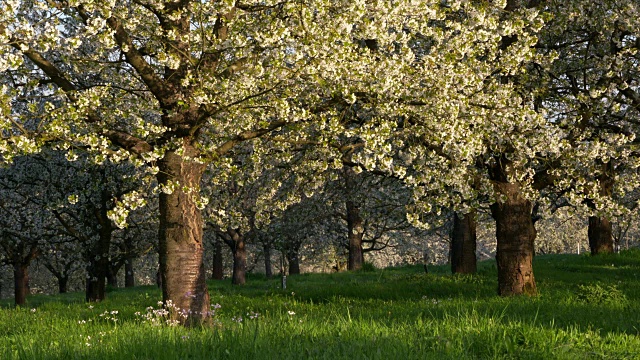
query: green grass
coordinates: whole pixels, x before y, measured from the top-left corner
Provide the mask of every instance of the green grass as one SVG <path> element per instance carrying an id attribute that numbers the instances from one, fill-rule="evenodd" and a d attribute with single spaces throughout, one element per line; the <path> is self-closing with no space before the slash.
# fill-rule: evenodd
<path id="1" fill-rule="evenodd" d="M 228 281 L 210 282 L 212 302 L 222 305 L 215 315 L 215 326 L 194 329 L 152 325 L 133 314 L 150 306 L 156 307 L 161 293 L 154 287 L 113 290 L 107 300 L 90 308 L 81 294 L 29 297 L 27 307 L 14 309 L 8 299 L 0 303 L 0 359 L 405 359 L 640 359 L 640 250 L 596 257 L 572 255 L 538 256 L 534 263 L 540 295 L 533 298 L 500 298 L 495 295 L 497 286 L 495 262 L 481 262 L 477 276 L 450 276 L 446 267 L 432 267 L 427 275 L 420 266 L 335 274 L 306 274 L 288 277 L 288 289 L 281 290 L 279 279 L 268 280 L 258 275 L 250 275 L 246 287 L 232 287 Z M 261 314 L 253 320 L 247 315 L 255 312 Z M 99 316 L 107 310 L 111 320 Z"/>

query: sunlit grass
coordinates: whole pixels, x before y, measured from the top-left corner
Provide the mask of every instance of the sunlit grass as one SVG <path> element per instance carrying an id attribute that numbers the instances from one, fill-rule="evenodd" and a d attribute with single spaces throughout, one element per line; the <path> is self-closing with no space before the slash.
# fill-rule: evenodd
<path id="1" fill-rule="evenodd" d="M 500 298 L 495 296 L 497 285 L 494 261 L 481 262 L 477 276 L 450 276 L 446 267 L 433 267 L 427 275 L 420 266 L 351 273 L 327 274 L 307 274 L 289 277 L 287 290 L 281 289 L 279 279 L 267 279 L 258 275 L 250 276 L 245 287 L 232 287 L 228 281 L 210 282 L 212 304 L 219 304 L 213 325 L 195 329 L 154 325 L 134 313 L 146 314 L 146 307 L 158 307 L 160 292 L 156 287 L 141 287 L 111 291 L 106 301 L 91 305 L 83 303 L 83 294 L 29 297 L 26 308 L 13 309 L 7 299 L 0 311 L 0 358 L 5 359 L 373 359 L 458 359 L 493 358 L 541 359 L 640 358 L 640 251 L 597 257 L 569 255 L 536 257 L 535 268 L 540 295 L 533 298 Z"/>

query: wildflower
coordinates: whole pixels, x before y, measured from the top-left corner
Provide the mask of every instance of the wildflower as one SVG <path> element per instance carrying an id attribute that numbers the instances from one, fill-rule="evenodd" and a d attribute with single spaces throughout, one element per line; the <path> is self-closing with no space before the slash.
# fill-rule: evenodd
<path id="1" fill-rule="evenodd" d="M 295 312 L 290 310 L 286 313 L 289 313 L 287 314 L 291 316 L 295 315 Z"/>
<path id="2" fill-rule="evenodd" d="M 247 316 L 252 320 L 256 319 L 258 318 L 260 314 L 255 312 L 249 312 L 251 313 L 247 313 Z"/>
<path id="3" fill-rule="evenodd" d="M 34 309 L 33 307 L 30 311 L 33 313 L 37 312 L 36 311 L 35 307 Z"/>

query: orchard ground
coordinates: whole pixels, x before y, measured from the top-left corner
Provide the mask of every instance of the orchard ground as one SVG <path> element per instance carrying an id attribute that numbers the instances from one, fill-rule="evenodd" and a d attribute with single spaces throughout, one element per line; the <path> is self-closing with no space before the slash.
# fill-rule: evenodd
<path id="1" fill-rule="evenodd" d="M 427 275 L 420 266 L 369 270 L 352 273 L 310 274 L 288 277 L 287 288 L 281 289 L 280 278 L 266 279 L 258 275 L 250 275 L 246 286 L 231 286 L 229 280 L 209 282 L 215 320 L 211 325 L 191 329 L 167 324 L 159 310 L 160 290 L 150 286 L 112 290 L 104 302 L 93 304 L 83 303 L 84 293 L 28 297 L 28 306 L 14 309 L 9 299 L 0 303 L 0 359 L 377 359 L 467 359 L 490 358 L 547 359 L 640 359 L 640 250 L 635 249 L 616 254 L 593 257 L 586 255 L 549 255 L 536 257 L 534 263 L 540 295 L 536 297 L 501 298 L 497 296 L 495 261 L 480 262 L 477 276 L 451 276 L 445 266 L 430 268 Z"/>

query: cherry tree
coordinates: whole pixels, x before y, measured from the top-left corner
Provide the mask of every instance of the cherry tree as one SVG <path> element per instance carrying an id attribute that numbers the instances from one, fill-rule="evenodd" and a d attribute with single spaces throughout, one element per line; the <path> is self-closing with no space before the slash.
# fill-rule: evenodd
<path id="1" fill-rule="evenodd" d="M 536 69 L 540 75 L 538 95 L 541 108 L 545 109 L 548 118 L 567 132 L 565 139 L 571 146 L 562 162 L 557 164 L 556 176 L 562 179 L 561 187 L 565 189 L 566 197 L 574 208 L 589 217 L 588 236 L 592 254 L 613 251 L 612 220 L 629 213 L 630 209 L 621 202 L 625 194 L 635 189 L 638 183 L 637 172 L 638 162 L 637 143 L 640 96 L 637 71 L 640 28 L 638 19 L 639 5 L 633 1 L 610 1 L 605 0 L 587 3 L 578 1 L 546 1 L 546 9 L 553 17 L 540 32 L 540 40 L 536 46 L 540 52 L 557 54 L 557 59 L 549 69 Z"/>
<path id="2" fill-rule="evenodd" d="M 60 234 L 65 237 L 75 239 L 80 245 L 87 273 L 86 301 L 102 301 L 105 296 L 105 288 L 112 259 L 111 255 L 114 237 L 119 232 L 127 232 L 132 230 L 123 230 L 119 231 L 109 216 L 121 201 L 126 201 L 131 194 L 143 194 L 143 189 L 140 185 L 139 174 L 130 164 L 123 162 L 116 164 L 106 161 L 101 164 L 92 164 L 86 157 L 81 156 L 71 162 L 64 158 L 60 152 L 44 152 L 42 161 L 47 171 L 41 181 L 46 181 L 48 190 L 46 210 L 55 218 Z M 146 200 L 142 197 L 136 206 L 141 206 Z"/>
<path id="3" fill-rule="evenodd" d="M 499 281 L 501 295 L 536 293 L 531 263 L 535 230 L 531 220 L 532 202 L 540 185 L 533 186 L 536 173 L 546 175 L 545 159 L 554 159 L 564 152 L 563 131 L 536 111 L 535 98 L 524 86 L 529 63 L 548 67 L 546 56 L 532 52 L 544 20 L 537 8 L 539 1 L 522 2 L 410 1 L 203 2 L 185 1 L 6 1 L 0 4 L 0 106 L 1 152 L 5 161 L 20 153 L 34 152 L 53 143 L 72 158 L 82 150 L 98 163 L 130 161 L 145 168 L 148 183 L 157 185 L 159 196 L 159 250 L 164 299 L 184 310 L 183 323 L 194 324 L 206 320 L 210 307 L 202 260 L 203 209 L 209 200 L 200 194 L 202 176 L 208 167 L 218 174 L 233 173 L 232 150 L 240 144 L 266 135 L 281 141 L 252 141 L 252 155 L 258 164 L 267 164 L 276 147 L 282 159 L 293 161 L 297 144 L 311 141 L 328 150 L 341 138 L 360 139 L 366 146 L 352 159 L 367 168 L 390 172 L 415 188 L 414 204 L 409 220 L 420 225 L 420 216 L 443 207 L 468 212 L 488 195 L 497 224 Z M 108 215 L 118 226 L 124 226 L 128 212 L 140 202 L 140 196 L 125 197 Z M 287 197 L 273 206 L 262 200 L 253 204 L 258 224 L 270 213 L 264 207 L 286 208 L 296 197 Z M 352 106 L 369 115 L 361 126 L 344 127 L 344 109 Z M 341 162 L 314 158 L 292 166 L 292 170 L 343 166 Z M 227 176 L 213 177 L 206 186 L 223 189 L 229 185 Z M 280 185 L 276 180 L 261 199 L 270 199 Z M 322 179 L 309 179 L 308 190 L 320 188 Z"/>
<path id="4" fill-rule="evenodd" d="M 29 291 L 29 267 L 31 263 L 42 251 L 43 245 L 55 236 L 52 224 L 53 219 L 44 209 L 46 204 L 42 201 L 46 196 L 46 187 L 42 186 L 38 181 L 37 175 L 43 171 L 42 164 L 29 157 L 19 157 L 11 167 L 0 169 L 0 252 L 2 252 L 3 263 L 13 266 L 15 305 L 24 305 Z"/>
<path id="5" fill-rule="evenodd" d="M 157 234 L 157 206 L 154 212 L 154 206 L 146 206 L 131 213 L 127 220 L 127 226 L 122 229 L 118 229 L 114 232 L 109 255 L 109 270 L 107 276 L 107 284 L 114 287 L 118 287 L 118 273 L 124 266 L 124 287 L 135 287 L 134 261 L 146 254 L 155 249 L 155 237 Z"/>
<path id="6" fill-rule="evenodd" d="M 68 290 L 69 281 L 75 273 L 84 270 L 84 260 L 82 254 L 83 251 L 82 246 L 78 241 L 71 237 L 61 236 L 57 236 L 49 241 L 41 245 L 41 253 L 39 259 L 44 266 L 57 280 L 59 293 L 66 293 Z"/>
<path id="7" fill-rule="evenodd" d="M 209 305 L 202 261 L 202 208 L 207 201 L 199 197 L 200 180 L 207 164 L 225 167 L 224 155 L 237 144 L 309 118 L 308 105 L 325 99 L 316 91 L 305 91 L 321 87 L 318 70 L 336 72 L 334 66 L 343 52 L 352 56 L 359 50 L 351 41 L 351 26 L 366 19 L 364 4 L 309 2 L 261 2 L 257 3 L 174 1 L 51 1 L 5 1 L 0 6 L 0 69 L 3 75 L 1 105 L 3 139 L 0 147 L 7 162 L 16 153 L 37 151 L 40 146 L 54 140 L 71 154 L 83 149 L 100 162 L 108 157 L 115 162 L 129 159 L 147 167 L 149 174 L 156 176 L 159 193 L 159 251 L 164 301 L 171 300 L 188 315 L 179 319 L 187 324 L 199 323 L 208 317 Z M 138 198 L 132 196 L 108 215 L 117 225 L 124 226 L 129 205 L 137 203 Z"/>
<path id="8" fill-rule="evenodd" d="M 374 168 L 394 174 L 414 188 L 414 205 L 408 216 L 413 223 L 427 227 L 432 213 L 439 215 L 446 209 L 468 213 L 488 201 L 496 226 L 499 294 L 503 295 L 536 294 L 532 263 L 535 234 L 532 218 L 533 203 L 542 184 L 549 181 L 545 166 L 546 159 L 562 155 L 561 132 L 536 111 L 533 100 L 520 79 L 526 78 L 529 64 L 534 63 L 546 68 L 551 59 L 533 52 L 538 32 L 545 22 L 535 3 L 521 4 L 516 0 L 476 6 L 468 3 L 451 2 L 447 13 L 441 20 L 421 27 L 412 23 L 405 25 L 403 34 L 411 40 L 404 53 L 409 59 L 401 70 L 387 68 L 382 62 L 369 71 L 385 73 L 384 93 L 362 89 L 361 102 L 376 114 L 372 123 L 356 130 L 367 145 L 354 159 L 368 168 Z M 387 51 L 395 55 L 395 46 Z M 380 54 L 381 59 L 394 57 Z"/>

